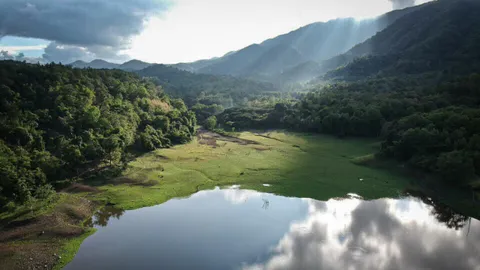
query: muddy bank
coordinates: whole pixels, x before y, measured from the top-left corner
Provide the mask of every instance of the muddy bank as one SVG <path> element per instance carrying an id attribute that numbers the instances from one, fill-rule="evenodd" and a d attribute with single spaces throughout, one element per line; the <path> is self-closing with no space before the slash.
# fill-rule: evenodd
<path id="1" fill-rule="evenodd" d="M 58 195 L 57 200 L 51 210 L 46 213 L 30 218 L 22 220 L 11 220 L 4 221 L 0 226 L 0 265 L 2 269 L 53 269 L 62 258 L 62 256 L 68 256 L 65 252 L 64 248 L 70 239 L 74 239 L 84 234 L 89 228 L 83 226 L 83 222 L 92 216 L 97 206 L 89 200 L 70 194 L 63 193 Z"/>

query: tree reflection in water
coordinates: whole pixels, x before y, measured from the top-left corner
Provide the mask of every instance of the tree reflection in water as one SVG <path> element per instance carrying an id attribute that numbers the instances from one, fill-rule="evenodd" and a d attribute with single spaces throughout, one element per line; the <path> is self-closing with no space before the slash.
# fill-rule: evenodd
<path id="1" fill-rule="evenodd" d="M 440 222 L 445 224 L 449 228 L 457 230 L 462 229 L 467 223 L 470 217 L 455 212 L 454 210 L 445 204 L 435 200 L 427 196 L 423 193 L 419 191 L 409 190 L 408 189 L 407 194 L 418 198 L 422 200 L 422 202 L 433 207 L 432 210 L 432 215 Z"/>
<path id="2" fill-rule="evenodd" d="M 118 219 L 124 214 L 125 210 L 117 208 L 113 206 L 105 206 L 96 212 L 93 217 L 87 220 L 85 224 L 87 226 L 91 227 L 96 226 L 100 226 L 104 227 L 108 225 L 108 221 L 109 221 L 111 217 Z"/>

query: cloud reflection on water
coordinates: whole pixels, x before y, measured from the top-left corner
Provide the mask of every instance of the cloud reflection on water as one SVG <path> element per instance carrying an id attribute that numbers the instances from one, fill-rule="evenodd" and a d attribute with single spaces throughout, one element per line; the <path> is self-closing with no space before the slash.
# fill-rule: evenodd
<path id="1" fill-rule="evenodd" d="M 480 221 L 472 219 L 466 226 L 457 230 L 447 227 L 448 223 L 441 222 L 436 218 L 434 206 L 424 204 L 420 199 L 406 198 L 401 200 L 385 199 L 370 201 L 363 201 L 356 199 L 330 200 L 323 202 L 307 199 L 309 206 L 309 213 L 306 219 L 292 224 L 290 229 L 278 243 L 269 259 L 265 263 L 245 266 L 243 270 L 332 269 L 480 269 Z"/>

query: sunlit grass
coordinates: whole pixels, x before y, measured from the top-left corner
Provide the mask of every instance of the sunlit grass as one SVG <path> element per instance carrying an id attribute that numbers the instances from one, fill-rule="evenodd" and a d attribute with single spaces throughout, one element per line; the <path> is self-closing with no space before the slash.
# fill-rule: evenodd
<path id="1" fill-rule="evenodd" d="M 232 142 L 217 140 L 218 147 L 203 145 L 197 141 L 169 149 L 158 150 L 147 154 L 130 163 L 123 176 L 138 182 L 150 181 L 157 184 L 150 186 L 144 186 L 128 184 L 118 185 L 107 185 L 99 188 L 104 192 L 94 195 L 94 199 L 107 201 L 125 209 L 130 209 L 162 203 L 171 198 L 187 196 L 199 190 L 237 184 L 247 188 L 275 193 L 288 196 L 307 197 L 324 200 L 345 195 L 350 192 L 355 192 L 368 199 L 398 195 L 408 184 L 407 179 L 389 172 L 356 165 L 350 161 L 353 158 L 373 153 L 376 149 L 373 141 L 359 140 L 342 140 L 328 136 L 306 135 L 277 132 L 259 134 L 244 132 L 239 134 L 239 138 L 259 143 L 243 145 Z M 264 187 L 265 182 L 272 186 Z"/>

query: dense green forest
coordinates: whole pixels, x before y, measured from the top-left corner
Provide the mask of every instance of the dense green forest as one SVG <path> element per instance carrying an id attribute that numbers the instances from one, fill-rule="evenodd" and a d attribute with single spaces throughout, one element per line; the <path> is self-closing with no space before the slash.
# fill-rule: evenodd
<path id="1" fill-rule="evenodd" d="M 46 196 L 54 187 L 70 181 L 120 165 L 127 161 L 133 151 L 147 151 L 189 141 L 195 131 L 196 120 L 194 112 L 188 110 L 182 99 L 169 99 L 162 89 L 150 81 L 141 78 L 134 74 L 116 70 L 75 69 L 57 64 L 35 65 L 11 61 L 0 61 L 0 95 L 2 96 L 0 110 L 0 205 L 10 201 L 24 202 L 30 198 Z"/>
<path id="2" fill-rule="evenodd" d="M 184 99 L 187 106 L 192 106 L 198 103 L 207 105 L 216 104 L 226 107 L 231 107 L 244 104 L 251 98 L 263 93 L 267 93 L 276 92 L 277 90 L 273 84 L 260 82 L 231 76 L 221 75 L 199 74 L 181 70 L 168 66 L 159 64 L 153 65 L 137 72 L 142 76 L 152 78 L 156 83 L 161 85 L 168 94 Z"/>
<path id="3" fill-rule="evenodd" d="M 391 76 L 415 74 L 422 74 L 428 72 L 441 72 L 444 76 L 466 74 L 480 71 L 480 17 L 480 2 L 475 0 L 457 0 L 453 1 L 443 0 L 418 7 L 413 11 L 400 18 L 384 30 L 375 35 L 367 41 L 357 45 L 344 54 L 333 58 L 323 63 L 327 71 L 330 70 L 325 77 L 329 79 L 362 79 L 369 76 Z"/>
<path id="4" fill-rule="evenodd" d="M 341 137 L 349 136 L 382 138 L 383 142 L 380 155 L 395 159 L 414 168 L 440 175 L 444 180 L 462 185 L 467 184 L 480 175 L 480 74 L 473 74 L 469 76 L 459 77 L 442 83 L 433 83 L 435 76 L 429 75 L 413 79 L 395 77 L 391 78 L 373 79 L 349 83 L 336 83 L 323 87 L 319 87 L 295 100 L 286 100 L 273 106 L 268 105 L 252 108 L 230 108 L 218 116 L 219 122 L 224 128 L 237 130 L 253 128 L 257 129 L 284 128 L 297 131 L 325 133 Z"/>

